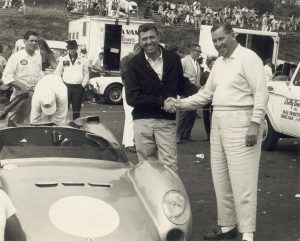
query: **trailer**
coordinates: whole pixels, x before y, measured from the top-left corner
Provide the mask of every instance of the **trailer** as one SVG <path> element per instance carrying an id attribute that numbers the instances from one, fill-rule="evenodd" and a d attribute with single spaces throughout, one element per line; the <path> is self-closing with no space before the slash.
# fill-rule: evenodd
<path id="1" fill-rule="evenodd" d="M 280 38 L 277 32 L 262 31 L 258 30 L 234 28 L 235 33 L 237 42 L 243 46 L 248 48 L 252 50 L 264 61 L 267 59 L 271 59 L 274 66 L 277 66 L 277 62 Z M 200 31 L 199 43 L 202 49 L 202 52 L 205 56 L 210 55 L 219 56 L 214 46 L 212 41 L 211 30 L 212 26 L 208 25 L 202 25 Z"/>
<path id="2" fill-rule="evenodd" d="M 90 16 L 86 16 L 69 22 L 68 38 L 70 40 L 76 40 L 80 47 L 86 47 L 89 59 L 96 59 L 100 51 L 104 52 L 103 64 L 109 74 L 107 76 L 103 76 L 91 79 L 90 82 L 94 87 L 98 95 L 104 96 L 105 102 L 112 104 L 120 104 L 122 101 L 122 97 L 121 93 L 122 89 L 122 83 L 119 70 L 120 66 L 120 60 L 130 52 L 133 50 L 133 46 L 138 42 L 138 28 L 141 24 L 153 22 L 151 20 L 129 19 L 121 19 L 108 17 Z"/>

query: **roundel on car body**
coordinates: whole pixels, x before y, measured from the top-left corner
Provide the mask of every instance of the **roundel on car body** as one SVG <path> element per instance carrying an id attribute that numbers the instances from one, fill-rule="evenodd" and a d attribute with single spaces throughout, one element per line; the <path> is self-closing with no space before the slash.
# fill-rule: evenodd
<path id="1" fill-rule="evenodd" d="M 71 196 L 60 199 L 51 205 L 49 209 L 49 217 L 54 226 L 66 233 L 74 236 L 86 238 L 93 238 L 105 236 L 115 231 L 119 225 L 120 220 L 118 212 L 108 203 L 98 199 L 86 196 Z"/>

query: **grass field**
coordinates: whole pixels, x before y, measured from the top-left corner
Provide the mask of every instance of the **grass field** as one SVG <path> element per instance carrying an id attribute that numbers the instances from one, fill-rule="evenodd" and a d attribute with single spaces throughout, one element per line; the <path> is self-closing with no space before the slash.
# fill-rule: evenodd
<path id="1" fill-rule="evenodd" d="M 0 32 L 0 43 L 9 47 L 10 48 L 6 48 L 7 56 L 9 55 L 9 49 L 12 49 L 16 40 L 23 37 L 25 32 L 30 29 L 37 31 L 40 35 L 42 37 L 46 39 L 59 40 L 67 40 L 68 24 L 69 20 L 68 16 L 61 6 L 51 7 L 26 7 L 25 15 L 18 15 L 1 17 Z M 195 42 L 197 43 L 199 39 L 199 31 L 190 26 L 160 26 L 161 33 L 161 42 L 168 44 L 175 44 L 185 52 L 187 51 L 189 44 Z M 300 33 L 295 34 L 281 35 L 279 54 L 279 58 L 284 60 L 298 62 L 300 55 L 300 50 L 299 46 L 300 38 Z"/>

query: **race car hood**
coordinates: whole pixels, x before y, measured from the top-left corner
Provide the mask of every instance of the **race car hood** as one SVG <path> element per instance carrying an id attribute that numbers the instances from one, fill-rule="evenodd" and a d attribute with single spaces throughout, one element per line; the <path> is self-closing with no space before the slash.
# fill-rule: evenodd
<path id="1" fill-rule="evenodd" d="M 36 163 L 4 166 L 1 179 L 4 190 L 8 193 L 17 209 L 17 213 L 29 241 L 74 241 L 78 240 L 109 241 L 121 240 L 135 241 L 160 240 L 157 230 L 136 191 L 133 184 L 128 177 L 128 171 L 130 167 L 126 164 L 106 162 L 95 165 L 83 162 L 78 163 L 72 162 L 50 164 L 53 159 L 43 158 L 43 166 Z"/>

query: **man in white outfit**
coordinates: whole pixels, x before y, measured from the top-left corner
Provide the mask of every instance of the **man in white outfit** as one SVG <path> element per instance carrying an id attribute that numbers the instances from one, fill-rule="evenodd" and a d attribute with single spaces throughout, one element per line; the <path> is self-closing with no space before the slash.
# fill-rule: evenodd
<path id="1" fill-rule="evenodd" d="M 29 120 L 30 111 L 31 105 L 31 99 L 35 86 L 43 75 L 42 70 L 42 59 L 40 51 L 37 51 L 38 47 L 38 33 L 31 31 L 27 31 L 24 36 L 24 40 L 25 48 L 15 53 L 9 58 L 5 68 L 3 74 L 2 78 L 3 84 L 8 85 L 13 87 L 14 89 L 11 100 L 17 96 L 25 93 L 29 93 L 29 97 L 25 100 L 14 110 L 13 110 L 9 116 L 7 125 L 11 126 L 15 126 L 17 124 L 28 124 Z"/>
<path id="2" fill-rule="evenodd" d="M 36 86 L 32 99 L 32 103 L 30 119 L 31 124 L 53 123 L 57 125 L 66 125 L 68 117 L 68 95 L 67 88 L 62 79 L 59 75 L 50 74 L 43 77 Z"/>
<path id="3" fill-rule="evenodd" d="M 123 135 L 122 143 L 125 147 L 125 151 L 126 150 L 130 152 L 136 152 L 134 141 L 133 119 L 132 115 L 133 107 L 129 106 L 127 103 L 125 93 L 125 85 L 123 88 L 122 94 L 123 102 L 123 106 L 125 114 L 124 128 Z M 138 43 L 136 44 L 135 44 L 132 52 L 131 52 L 126 56 L 122 58 L 120 63 L 121 75 L 122 80 L 124 84 L 124 82 L 126 75 L 128 61 L 134 56 L 138 53 L 139 53 L 141 49 L 139 43 Z"/>
<path id="4" fill-rule="evenodd" d="M 1 189 L 0 190 L 0 241 L 26 241 L 26 236 L 16 215 L 16 210 L 11 200 L 5 192 Z"/>
<path id="5" fill-rule="evenodd" d="M 252 51 L 239 45 L 236 41 L 232 26 L 228 23 L 214 25 L 211 30 L 214 45 L 220 56 L 216 61 L 212 69 L 204 89 L 200 89 L 198 93 L 185 99 L 178 100 L 169 98 L 169 103 L 165 109 L 170 112 L 180 109 L 195 109 L 212 101 L 213 109 L 213 115 L 211 135 L 211 167 L 218 208 L 218 225 L 222 228 L 218 231 L 207 235 L 203 239 L 209 240 L 235 239 L 237 235 L 237 226 L 242 235 L 242 241 L 253 241 L 256 227 L 257 187 L 259 164 L 261 149 L 262 133 L 260 125 L 264 119 L 268 96 L 266 80 L 263 64 L 260 58 Z"/>

